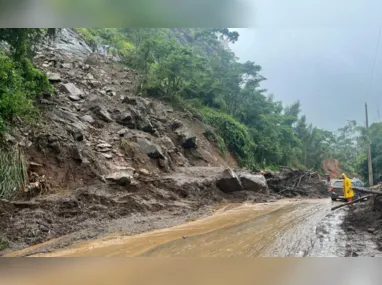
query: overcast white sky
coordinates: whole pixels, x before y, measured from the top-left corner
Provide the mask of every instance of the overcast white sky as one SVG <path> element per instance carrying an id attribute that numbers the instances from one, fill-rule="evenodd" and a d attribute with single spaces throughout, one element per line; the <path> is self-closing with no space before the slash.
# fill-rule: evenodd
<path id="1" fill-rule="evenodd" d="M 327 1 L 303 0 L 268 0 L 257 3 L 256 17 L 253 28 L 245 29 L 237 29 L 240 34 L 239 41 L 230 47 L 242 61 L 249 60 L 254 61 L 263 67 L 262 73 L 268 80 L 262 85 L 285 104 L 290 104 L 297 100 L 301 101 L 302 111 L 314 125 L 330 130 L 334 130 L 344 125 L 346 121 L 355 119 L 360 124 L 364 124 L 364 104 L 367 99 L 369 106 L 369 118 L 370 122 L 379 121 L 378 108 L 382 116 L 382 35 L 377 58 L 372 85 L 368 93 L 381 22 L 382 1 L 376 0 Z"/>

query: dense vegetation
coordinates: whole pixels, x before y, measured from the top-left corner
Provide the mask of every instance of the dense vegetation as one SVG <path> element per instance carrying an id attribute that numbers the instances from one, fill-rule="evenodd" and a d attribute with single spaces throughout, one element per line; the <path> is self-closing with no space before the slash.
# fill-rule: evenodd
<path id="1" fill-rule="evenodd" d="M 338 136 L 308 124 L 305 116 L 301 116 L 300 103 L 298 102 L 290 106 L 284 106 L 259 85 L 266 79 L 261 75 L 261 67 L 253 62 L 240 62 L 232 51 L 226 47 L 228 43 L 236 43 L 240 34 L 224 29 L 77 29 L 92 46 L 108 43 L 114 48 L 112 53 L 121 56 L 126 64 L 138 70 L 143 76 L 140 92 L 167 100 L 184 107 L 215 128 L 220 136 L 220 143 L 236 154 L 243 167 L 274 167 L 285 165 L 321 170 L 322 159 L 332 157 L 335 153 L 331 150 L 336 142 Z"/>
<path id="2" fill-rule="evenodd" d="M 322 161 L 327 158 L 335 158 L 339 160 L 343 170 L 351 174 L 365 175 L 365 138 L 364 129 L 353 122 L 334 133 L 329 132 L 312 126 L 302 114 L 299 101 L 290 106 L 284 106 L 259 85 L 266 79 L 261 75 L 261 67 L 254 62 L 240 62 L 228 47 L 228 43 L 234 44 L 239 39 L 239 34 L 225 29 L 209 29 L 205 28 L 185 29 L 91 29 L 80 28 L 76 30 L 89 44 L 92 48 L 108 45 L 109 53 L 122 59 L 123 63 L 137 70 L 143 76 L 138 93 L 161 98 L 187 110 L 214 127 L 219 136 L 216 141 L 223 153 L 227 148 L 237 156 L 242 166 L 251 168 L 260 167 L 276 167 L 283 165 L 305 168 L 322 171 Z M 18 29 L 23 31 L 15 31 L 11 29 L 0 29 L 0 40 L 5 40 L 12 45 L 10 58 L 2 53 L 0 59 L 0 121 L 0 126 L 7 126 L 14 115 L 30 118 L 34 111 L 31 101 L 34 95 L 44 89 L 48 88 L 46 78 L 32 67 L 26 55 L 33 50 L 24 43 L 26 38 L 30 42 L 37 42 L 53 32 L 40 29 Z M 382 127 L 375 123 L 371 128 L 371 137 L 376 175 L 382 170 L 382 155 L 380 151 L 378 138 L 382 133 Z M 31 73 L 25 71 L 25 65 L 30 67 Z"/>

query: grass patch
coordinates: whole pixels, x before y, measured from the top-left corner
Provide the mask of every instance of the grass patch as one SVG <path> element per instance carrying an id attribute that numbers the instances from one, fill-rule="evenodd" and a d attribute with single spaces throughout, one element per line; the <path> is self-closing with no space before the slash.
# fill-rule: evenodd
<path id="1" fill-rule="evenodd" d="M 20 150 L 16 149 L 17 150 L 5 151 L 0 151 L 0 198 L 5 199 L 11 199 L 15 197 L 21 193 L 24 189 L 27 183 L 27 170 L 26 166 L 25 159 Z"/>
<path id="2" fill-rule="evenodd" d="M 0 251 L 2 251 L 8 248 L 9 247 L 9 243 L 8 240 L 4 239 L 6 238 L 0 237 Z"/>
<path id="3" fill-rule="evenodd" d="M 136 151 L 134 143 L 125 139 L 122 139 L 120 142 L 120 147 L 121 149 L 128 157 L 133 159 L 133 161 L 136 157 Z"/>

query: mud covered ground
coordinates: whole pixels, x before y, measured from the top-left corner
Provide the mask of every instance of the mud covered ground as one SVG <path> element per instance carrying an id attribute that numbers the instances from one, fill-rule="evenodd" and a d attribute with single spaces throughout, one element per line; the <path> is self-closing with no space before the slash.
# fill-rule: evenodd
<path id="1" fill-rule="evenodd" d="M 234 193 L 224 193 L 217 188 L 214 173 L 217 175 L 221 169 L 208 168 L 209 172 L 204 168 L 192 168 L 185 173 L 181 172 L 158 176 L 142 177 L 131 185 L 126 187 L 104 183 L 97 183 L 71 192 L 39 197 L 29 201 L 1 202 L 0 213 L 0 220 L 1 236 L 9 242 L 9 248 L 7 252 L 39 244 L 51 240 L 55 240 L 42 250 L 49 251 L 59 247 L 66 246 L 77 240 L 85 240 L 98 237 L 107 233 L 124 231 L 128 234 L 134 234 L 160 228 L 169 227 L 194 219 L 199 218 L 212 213 L 210 206 L 227 203 L 256 202 L 273 202 L 283 197 L 275 194 L 264 194 L 247 191 L 242 191 Z"/>
<path id="2" fill-rule="evenodd" d="M 382 256 L 382 232 L 381 228 L 382 224 L 382 213 L 374 209 L 374 198 L 370 198 L 367 202 L 357 203 L 347 209 L 340 210 L 344 212 L 344 221 L 342 225 L 342 230 L 345 232 L 348 245 L 346 249 L 346 256 Z"/>

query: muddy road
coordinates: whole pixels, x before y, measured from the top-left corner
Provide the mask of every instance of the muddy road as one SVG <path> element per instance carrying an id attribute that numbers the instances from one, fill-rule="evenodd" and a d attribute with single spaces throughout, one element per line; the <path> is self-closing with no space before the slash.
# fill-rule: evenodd
<path id="1" fill-rule="evenodd" d="M 170 228 L 158 230 L 137 235 L 127 236 L 122 232 L 112 234 L 100 239 L 78 243 L 68 248 L 50 253 L 38 254 L 32 256 L 58 257 L 62 256 L 75 257 L 214 257 L 294 257 L 317 256 L 352 256 L 352 252 L 358 250 L 357 255 L 374 256 L 375 246 L 367 237 L 358 238 L 358 244 L 350 241 L 341 224 L 347 209 L 330 212 L 333 203 L 327 199 L 316 199 L 314 200 L 282 200 L 274 203 L 254 204 L 231 204 L 220 206 L 212 216 Z"/>

